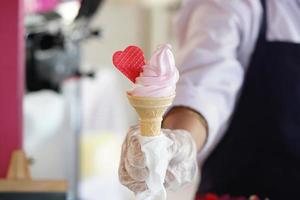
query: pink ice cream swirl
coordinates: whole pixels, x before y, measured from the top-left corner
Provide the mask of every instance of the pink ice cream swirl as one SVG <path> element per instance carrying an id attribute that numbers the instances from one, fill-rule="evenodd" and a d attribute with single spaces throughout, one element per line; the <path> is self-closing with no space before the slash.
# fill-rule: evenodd
<path id="1" fill-rule="evenodd" d="M 161 46 L 155 51 L 150 60 L 147 64 L 143 66 L 143 71 L 140 76 L 136 78 L 135 88 L 129 93 L 134 96 L 138 96 L 159 97 L 167 97 L 175 94 L 176 84 L 179 78 L 179 74 L 177 69 L 175 65 L 175 60 L 173 54 L 171 50 L 171 45 L 167 44 Z"/>

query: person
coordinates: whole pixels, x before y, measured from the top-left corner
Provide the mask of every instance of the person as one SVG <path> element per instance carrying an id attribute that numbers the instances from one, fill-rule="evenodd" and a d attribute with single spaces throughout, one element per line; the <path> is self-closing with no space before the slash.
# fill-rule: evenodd
<path id="1" fill-rule="evenodd" d="M 184 130 L 194 138 L 198 152 L 198 159 L 201 170 L 201 182 L 197 193 L 200 197 L 206 193 L 214 193 L 218 195 L 228 194 L 232 196 L 249 196 L 255 193 L 262 198 L 269 198 L 273 200 L 298 199 L 300 195 L 299 185 L 300 181 L 300 0 L 283 1 L 273 0 L 252 0 L 234 1 L 212 0 L 185 0 L 179 13 L 176 33 L 178 45 L 177 64 L 180 74 L 180 79 L 177 85 L 176 96 L 172 109 L 168 112 L 164 119 L 163 128 L 174 134 L 180 130 Z"/>

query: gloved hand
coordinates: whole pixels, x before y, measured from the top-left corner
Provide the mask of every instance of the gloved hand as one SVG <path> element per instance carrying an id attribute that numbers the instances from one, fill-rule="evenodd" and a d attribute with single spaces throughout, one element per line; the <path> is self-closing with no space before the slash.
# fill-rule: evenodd
<path id="1" fill-rule="evenodd" d="M 162 134 L 163 134 L 172 141 L 172 145 L 167 149 L 171 156 L 167 170 L 164 185 L 167 189 L 175 190 L 184 185 L 192 181 L 196 177 L 198 170 L 196 155 L 197 150 L 194 141 L 189 132 L 182 130 L 176 130 L 162 129 Z M 147 190 L 147 186 L 145 180 L 149 174 L 148 170 L 145 164 L 145 160 L 143 152 L 141 150 L 141 146 L 139 140 L 140 131 L 138 125 L 130 128 L 122 146 L 122 150 L 120 163 L 119 170 L 119 178 L 121 183 L 135 193 L 139 193 Z"/>

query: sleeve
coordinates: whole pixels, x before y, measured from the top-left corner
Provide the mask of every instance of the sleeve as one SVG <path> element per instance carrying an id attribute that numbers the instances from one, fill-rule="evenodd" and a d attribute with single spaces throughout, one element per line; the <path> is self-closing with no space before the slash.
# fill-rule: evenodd
<path id="1" fill-rule="evenodd" d="M 239 61 L 237 57 L 241 38 L 241 34 L 239 18 L 235 13 L 234 4 L 226 3 L 216 0 L 202 0 L 192 4 L 185 4 L 178 19 L 178 37 L 177 64 L 180 76 L 176 91 L 176 95 L 173 106 L 185 106 L 197 111 L 205 118 L 208 124 L 208 137 L 205 146 L 199 154 L 200 160 L 206 157 L 220 139 L 224 131 L 222 131 L 226 125 L 233 111 L 237 95 L 243 81 L 244 73 L 244 69 Z"/>

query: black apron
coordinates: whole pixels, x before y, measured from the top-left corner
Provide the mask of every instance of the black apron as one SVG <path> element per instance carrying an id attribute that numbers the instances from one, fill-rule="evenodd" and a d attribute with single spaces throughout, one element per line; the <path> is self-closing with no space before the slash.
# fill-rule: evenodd
<path id="1" fill-rule="evenodd" d="M 202 179 L 199 187 L 198 194 L 202 194 L 210 192 L 218 194 L 229 194 L 233 196 L 248 196 L 255 194 L 263 198 L 268 197 L 272 200 L 293 200 L 300 199 L 300 44 L 285 42 L 266 41 L 267 19 L 265 1 L 262 1 L 264 11 L 261 28 L 256 47 L 246 74 L 240 97 L 238 101 L 228 129 L 224 137 L 206 161 L 202 169 Z"/>

